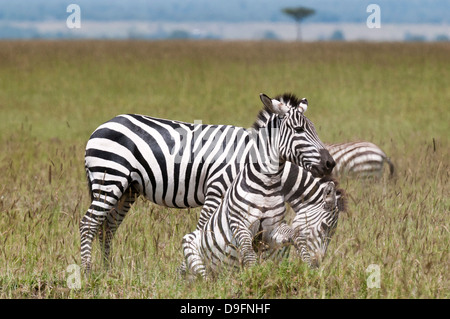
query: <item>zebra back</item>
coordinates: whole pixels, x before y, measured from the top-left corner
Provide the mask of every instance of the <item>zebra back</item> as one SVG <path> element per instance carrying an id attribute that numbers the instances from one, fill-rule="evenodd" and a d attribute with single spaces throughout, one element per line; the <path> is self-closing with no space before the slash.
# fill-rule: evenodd
<path id="1" fill-rule="evenodd" d="M 344 175 L 366 177 L 381 177 L 383 171 L 384 163 L 388 163 L 390 176 L 392 177 L 394 173 L 394 166 L 383 150 L 373 143 L 365 141 L 358 141 L 354 142 L 329 144 L 324 144 L 336 163 L 336 165 L 333 171 L 333 175 L 338 176 Z"/>

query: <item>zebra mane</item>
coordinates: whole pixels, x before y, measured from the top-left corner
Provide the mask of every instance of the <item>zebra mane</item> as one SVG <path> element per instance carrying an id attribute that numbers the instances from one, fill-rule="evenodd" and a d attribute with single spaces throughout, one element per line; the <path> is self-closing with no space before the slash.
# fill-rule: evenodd
<path id="1" fill-rule="evenodd" d="M 291 107 L 296 107 L 301 103 L 301 99 L 296 96 L 295 94 L 291 93 L 283 93 L 285 94 L 278 95 L 273 99 L 275 99 Z"/>
<path id="2" fill-rule="evenodd" d="M 320 184 L 328 182 L 332 182 L 335 184 L 336 190 L 336 195 L 338 195 L 337 203 L 339 211 L 342 212 L 347 212 L 347 196 L 345 190 L 341 188 L 337 188 L 340 182 L 333 177 L 329 175 L 326 176 L 322 177 L 319 182 Z"/>
<path id="3" fill-rule="evenodd" d="M 263 109 L 259 111 L 259 112 L 255 121 L 252 126 L 253 129 L 258 130 L 266 126 L 268 120 L 274 113 L 271 109 L 264 105 Z M 279 101 L 290 107 L 296 107 L 300 104 L 301 100 L 297 96 L 292 93 L 286 93 L 278 95 L 274 98 L 274 99 Z"/>

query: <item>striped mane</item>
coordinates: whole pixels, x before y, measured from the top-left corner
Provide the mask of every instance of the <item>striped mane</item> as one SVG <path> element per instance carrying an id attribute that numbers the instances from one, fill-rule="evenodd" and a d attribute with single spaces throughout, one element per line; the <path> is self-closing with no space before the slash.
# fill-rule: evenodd
<path id="1" fill-rule="evenodd" d="M 284 93 L 284 94 L 276 96 L 277 97 L 273 98 L 291 107 L 295 107 L 299 105 L 301 103 L 301 99 L 296 96 L 295 94 L 291 93 Z"/>
<path id="2" fill-rule="evenodd" d="M 274 114 L 273 110 L 264 105 L 263 109 L 259 111 L 259 112 L 255 121 L 252 126 L 253 129 L 258 130 L 264 127 L 267 123 L 269 118 Z M 286 93 L 278 95 L 274 98 L 274 99 L 279 101 L 290 107 L 295 107 L 299 105 L 301 101 L 297 96 L 291 93 Z"/>

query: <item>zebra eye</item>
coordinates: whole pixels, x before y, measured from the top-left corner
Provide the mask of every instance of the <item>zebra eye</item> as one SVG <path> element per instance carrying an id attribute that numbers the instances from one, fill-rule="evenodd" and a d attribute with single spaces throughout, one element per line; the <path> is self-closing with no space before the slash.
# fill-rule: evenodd
<path id="1" fill-rule="evenodd" d="M 301 133 L 305 132 L 304 128 L 299 126 L 300 127 L 295 127 L 294 129 L 296 133 Z"/>

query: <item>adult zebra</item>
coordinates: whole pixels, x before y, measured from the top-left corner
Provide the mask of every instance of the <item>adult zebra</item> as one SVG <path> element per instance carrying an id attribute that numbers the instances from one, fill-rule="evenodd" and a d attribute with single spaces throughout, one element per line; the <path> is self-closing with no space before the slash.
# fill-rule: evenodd
<path id="1" fill-rule="evenodd" d="M 321 178 L 314 178 L 312 174 L 294 164 L 286 162 L 286 168 L 281 167 L 275 174 L 266 174 L 261 172 L 259 164 L 250 163 L 245 166 L 228 190 L 221 204 L 202 228 L 185 235 L 182 241 L 182 248 L 185 259 L 178 270 L 183 275 L 192 275 L 207 278 L 225 267 L 237 267 L 254 264 L 257 255 L 254 246 L 263 259 L 271 258 L 278 260 L 288 252 L 291 244 L 297 249 L 302 260 L 312 267 L 318 267 L 326 252 L 328 245 L 337 225 L 339 212 L 345 210 L 345 201 L 342 190 L 336 188 L 335 181 L 328 176 Z M 285 201 L 289 203 L 295 213 L 291 228 L 284 221 L 286 212 Z M 241 239 L 242 232 L 247 235 L 246 241 Z"/>
<path id="2" fill-rule="evenodd" d="M 394 165 L 382 150 L 378 146 L 373 143 L 365 141 L 352 142 L 331 144 L 325 144 L 326 148 L 333 157 L 336 163 L 336 165 L 333 171 L 333 175 L 339 176 L 344 175 L 366 177 L 382 177 L 384 164 L 386 162 L 389 166 L 390 175 L 392 178 L 394 171 Z"/>
<path id="3" fill-rule="evenodd" d="M 255 140 L 249 131 L 243 128 L 227 125 L 212 125 L 194 124 L 130 114 L 118 116 L 98 127 L 91 136 L 86 146 L 85 165 L 92 201 L 88 210 L 80 223 L 82 265 L 88 273 L 90 269 L 92 242 L 97 233 L 99 233 L 105 261 L 109 260 L 110 244 L 115 232 L 138 196 L 142 195 L 153 202 L 165 206 L 181 208 L 203 206 L 200 216 L 198 227 L 202 226 L 209 218 L 210 214 L 218 207 L 225 191 L 245 163 L 249 161 L 251 154 L 257 155 Z M 318 137 L 313 124 L 299 111 L 291 115 L 300 117 L 299 126 L 287 134 L 281 147 L 285 148 L 295 144 L 295 153 L 290 154 L 287 159 L 295 160 L 317 177 L 330 174 L 334 166 L 334 161 Z M 279 115 L 287 114 L 291 108 L 297 108 L 301 101 L 291 94 L 285 94 L 272 100 L 274 108 L 265 107 L 258 115 L 258 120 L 267 123 L 278 120 Z M 295 133 L 296 139 L 287 139 Z M 271 99 L 261 94 L 261 98 Z M 101 225 L 104 230 L 99 232 Z"/>

